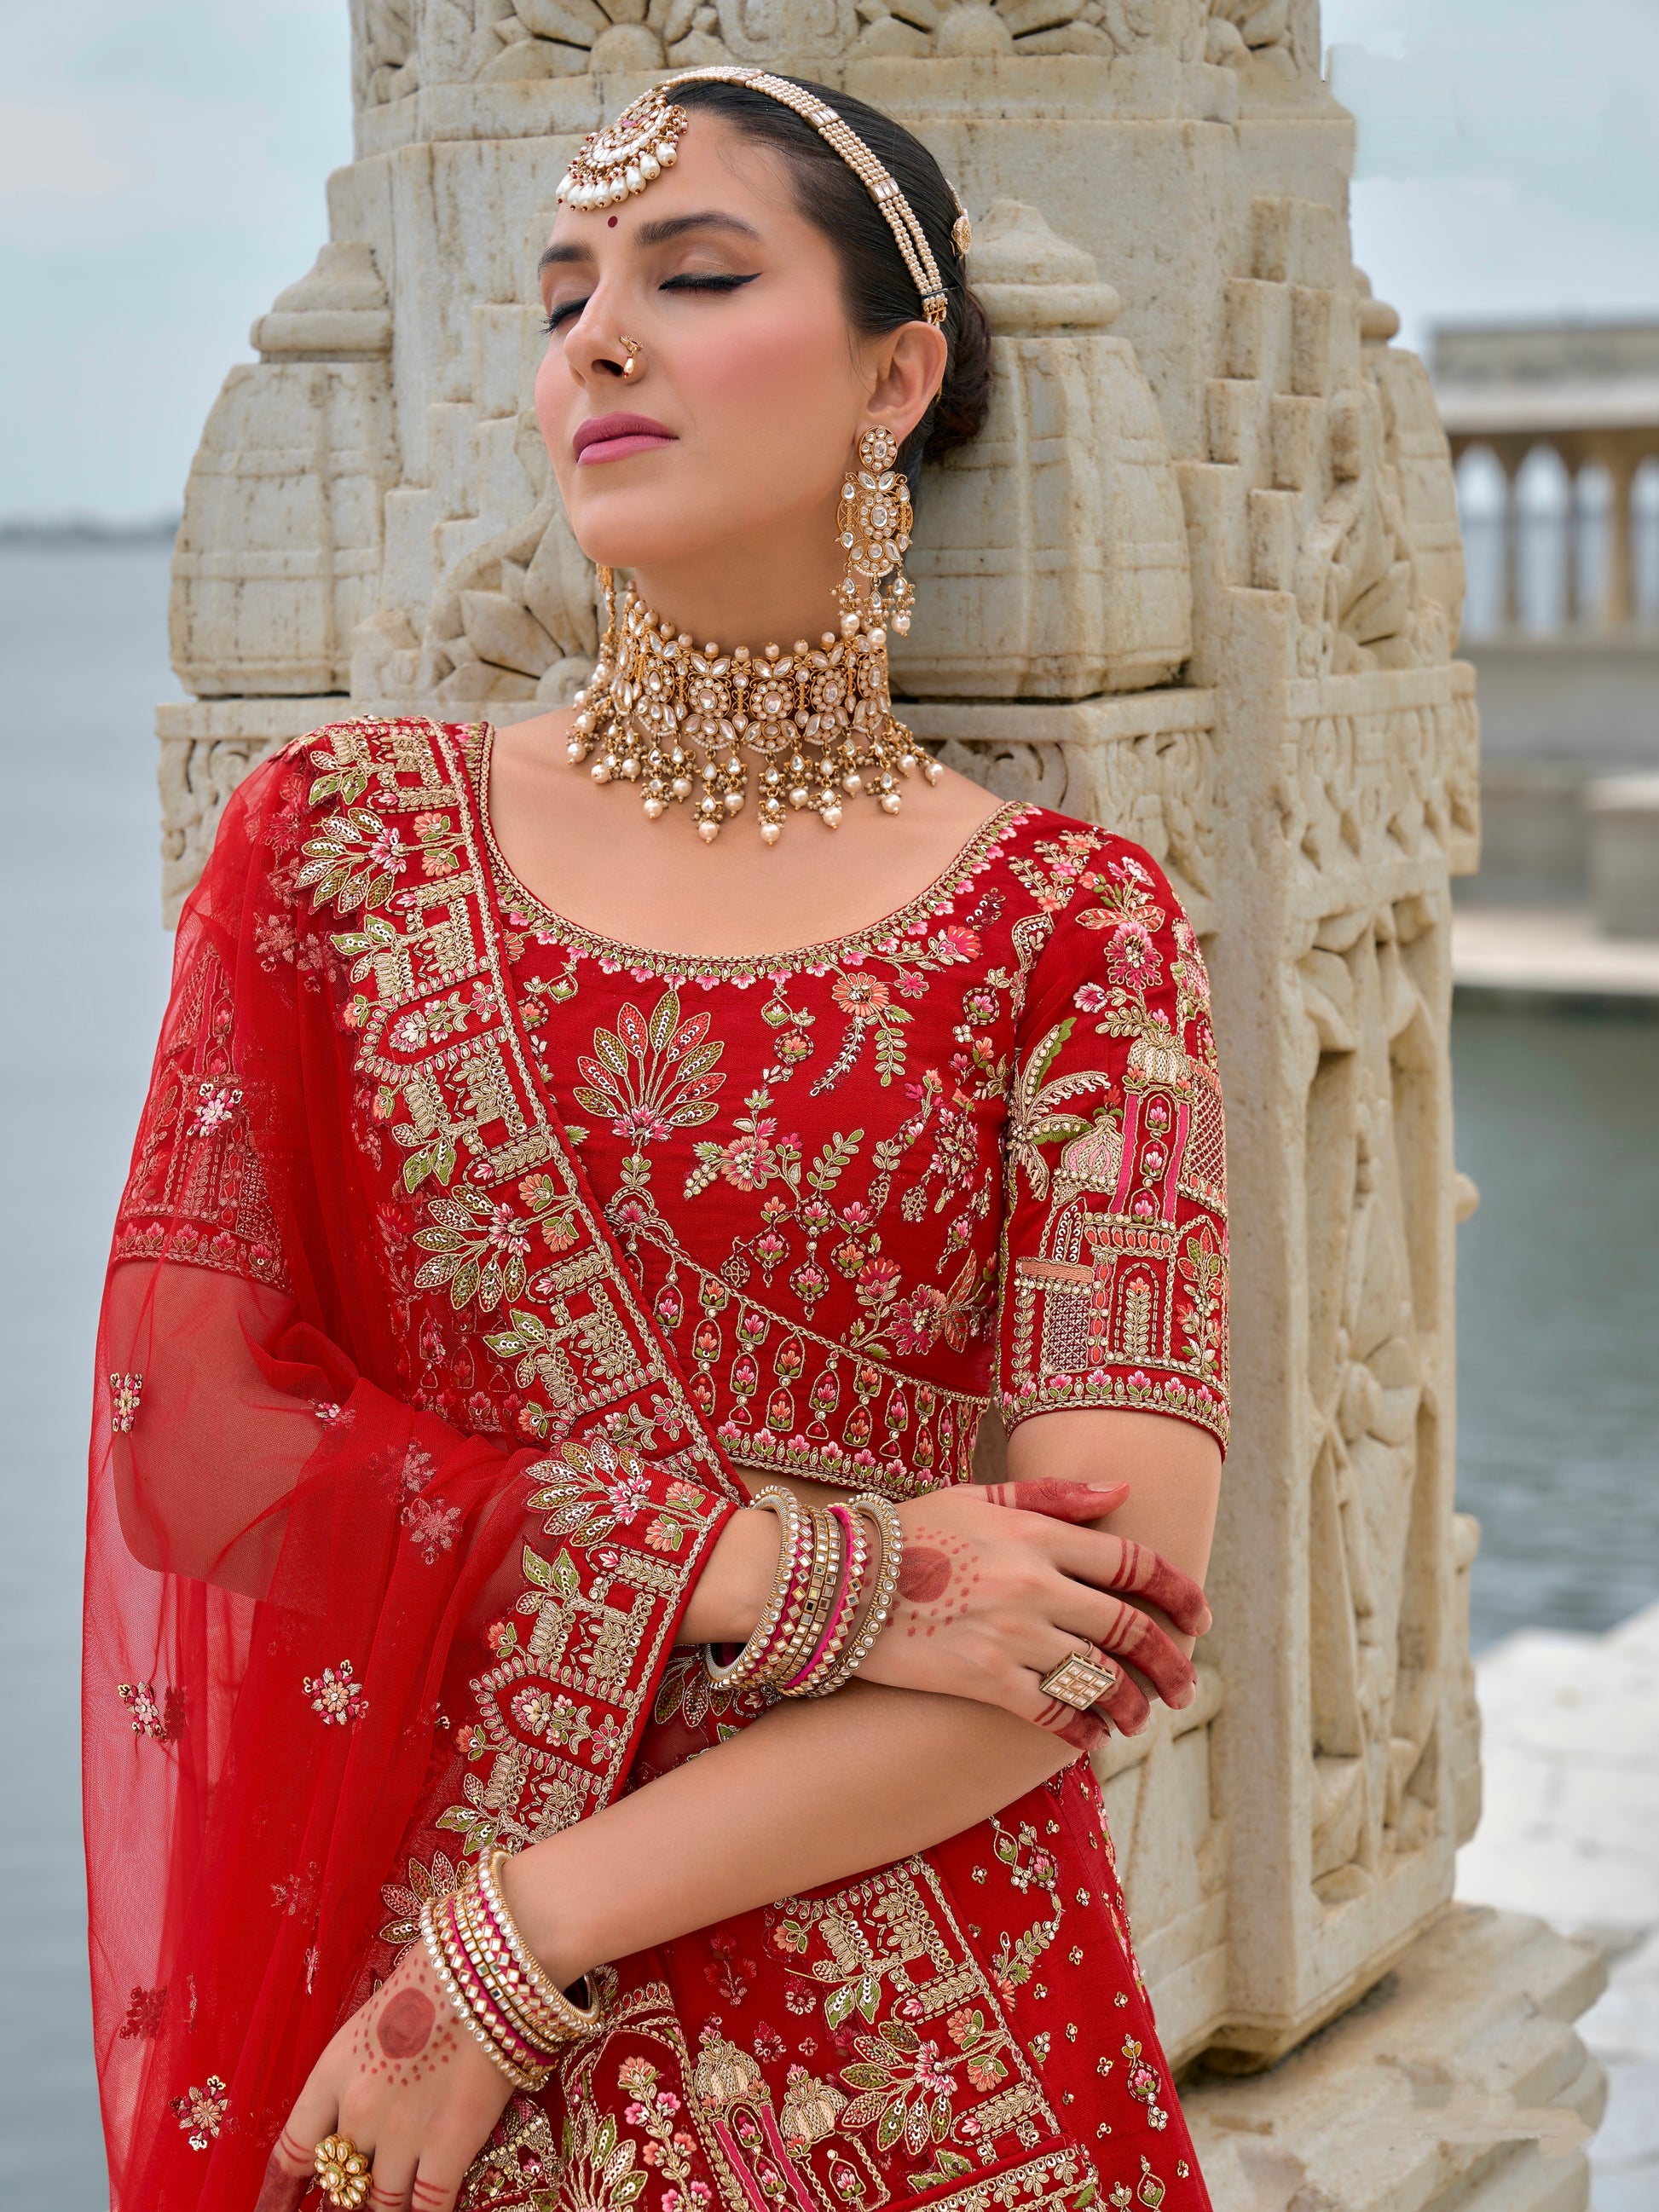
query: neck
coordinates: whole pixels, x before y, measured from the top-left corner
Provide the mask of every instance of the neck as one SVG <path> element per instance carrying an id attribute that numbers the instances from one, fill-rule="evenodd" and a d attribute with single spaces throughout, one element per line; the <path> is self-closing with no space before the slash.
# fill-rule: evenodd
<path id="1" fill-rule="evenodd" d="M 750 540 L 729 541 L 686 559 L 646 562 L 630 572 L 635 592 L 658 617 L 690 634 L 699 646 L 710 641 L 727 649 L 744 644 L 757 651 L 775 641 L 786 648 L 798 638 L 817 641 L 825 630 L 837 629 L 841 611 L 835 592 L 842 571 L 832 510 L 781 537 L 775 531 Z"/>

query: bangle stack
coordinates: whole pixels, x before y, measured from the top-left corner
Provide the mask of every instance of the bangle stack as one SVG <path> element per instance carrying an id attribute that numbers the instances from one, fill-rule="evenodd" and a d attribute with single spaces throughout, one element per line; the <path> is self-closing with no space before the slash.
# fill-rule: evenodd
<path id="1" fill-rule="evenodd" d="M 477 1865 L 464 1869 L 459 1888 L 426 1902 L 419 1928 L 435 1974 L 470 2033 L 515 2087 L 532 2092 L 544 2087 L 559 2050 L 597 2027 L 600 2015 L 597 2001 L 579 2007 L 544 1972 L 525 1943 L 501 1893 L 497 1870 L 508 1853 L 497 1848 Z"/>
<path id="2" fill-rule="evenodd" d="M 756 1630 L 733 1658 L 721 1662 L 712 1647 L 705 1649 L 705 1664 L 711 1680 L 726 1689 L 760 1686 L 787 1697 L 822 1698 L 845 1686 L 867 1656 L 889 1618 L 902 1557 L 902 1534 L 896 1508 L 870 1492 L 825 1507 L 803 1505 L 788 1489 L 770 1485 L 756 1493 L 753 1504 L 775 1513 L 781 1525 L 779 1564 L 773 1587 Z M 872 1522 L 881 1537 L 871 1590 L 872 1549 L 868 1522 Z"/>

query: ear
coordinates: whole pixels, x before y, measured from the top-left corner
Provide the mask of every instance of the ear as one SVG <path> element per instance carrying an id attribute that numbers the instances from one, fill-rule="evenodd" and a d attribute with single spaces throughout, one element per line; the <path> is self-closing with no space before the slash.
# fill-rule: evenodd
<path id="1" fill-rule="evenodd" d="M 890 429 L 901 448 L 937 395 L 945 373 L 950 350 L 941 329 L 918 319 L 903 325 L 872 342 L 867 367 L 874 378 L 865 410 L 870 422 Z"/>

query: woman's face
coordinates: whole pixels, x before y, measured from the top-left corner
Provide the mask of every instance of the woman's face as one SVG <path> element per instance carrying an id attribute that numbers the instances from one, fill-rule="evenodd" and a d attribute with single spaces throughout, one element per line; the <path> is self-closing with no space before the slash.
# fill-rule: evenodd
<path id="1" fill-rule="evenodd" d="M 944 343 L 925 354 L 933 373 L 894 379 L 895 337 L 862 342 L 847 321 L 836 257 L 827 238 L 798 213 L 783 159 L 706 111 L 693 110 L 673 167 L 616 210 L 559 212 L 540 276 L 552 331 L 536 382 L 536 410 L 572 526 L 584 553 L 600 564 L 684 575 L 712 554 L 764 558 L 799 544 L 827 575 L 838 572 L 833 511 L 860 431 L 879 419 L 902 438 L 919 419 L 943 368 Z M 635 374 L 624 378 L 624 334 L 639 345 Z M 917 337 L 937 339 L 924 325 L 906 325 Z"/>

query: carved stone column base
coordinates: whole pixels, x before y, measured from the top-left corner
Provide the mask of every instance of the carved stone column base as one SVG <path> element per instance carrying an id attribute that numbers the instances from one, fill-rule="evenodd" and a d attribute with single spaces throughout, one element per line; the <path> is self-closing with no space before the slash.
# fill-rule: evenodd
<path id="1" fill-rule="evenodd" d="M 1218 2212 L 1584 2212 L 1590 2173 L 1583 2145 L 1601 2116 L 1606 2081 L 1571 2026 L 1605 1985 L 1605 1967 L 1595 1947 L 1560 1937 L 1539 1920 L 1480 1907 L 1449 1906 L 1363 2002 L 1266 2074 L 1230 2081 L 1203 2068 L 1182 2089 L 1182 2102 Z"/>

